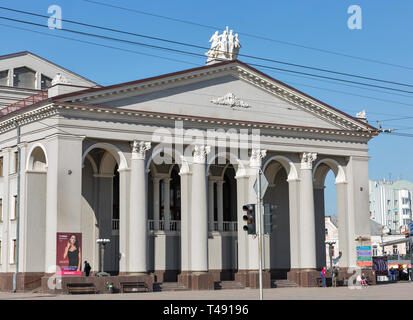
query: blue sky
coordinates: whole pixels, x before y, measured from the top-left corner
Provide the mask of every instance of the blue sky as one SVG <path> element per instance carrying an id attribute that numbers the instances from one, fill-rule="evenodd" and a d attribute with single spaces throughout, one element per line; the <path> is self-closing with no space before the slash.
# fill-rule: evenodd
<path id="1" fill-rule="evenodd" d="M 0 6 L 46 14 L 49 5 L 60 5 L 64 18 L 190 43 L 207 47 L 209 38 L 216 28 L 223 29 L 228 26 L 240 34 L 241 53 L 251 55 L 405 83 L 413 83 L 413 36 L 413 1 L 360 0 L 348 1 L 315 0 L 265 1 L 168 1 L 94 0 L 135 10 L 128 11 L 99 5 L 83 0 L 59 1 L 23 1 L 7 0 L 0 2 Z M 206 59 L 112 42 L 31 26 L 26 26 L 0 19 L 0 54 L 29 50 L 103 85 L 107 85 L 185 69 L 204 64 Z M 352 115 L 365 108 L 370 124 L 376 125 L 376 121 L 402 117 L 413 116 L 413 94 L 370 88 L 362 89 L 354 85 L 343 85 L 327 80 L 319 80 L 260 68 L 262 71 Z M 413 137 L 393 136 L 383 134 L 369 142 L 370 165 L 369 170 L 369 179 L 398 178 L 413 180 Z M 182 61 L 174 61 L 76 42 L 6 27 L 4 24 L 37 30 L 52 35 L 59 35 L 123 48 Z M 359 5 L 362 10 L 362 30 L 350 30 L 347 26 L 348 15 L 347 10 L 350 5 Z M 326 214 L 336 213 L 333 177 L 330 173 L 327 179 L 326 202 Z M 384 128 L 400 128 L 399 132 L 413 133 L 413 119 L 382 122 Z M 0 10 L 0 15 L 34 21 L 43 24 L 47 23 L 46 18 L 34 18 Z M 159 15 L 193 22 L 192 24 L 164 19 L 153 15 Z M 63 27 L 86 31 L 85 28 L 63 23 Z M 380 63 L 346 57 L 341 55 L 353 56 L 384 62 Z M 340 55 L 302 48 L 309 47 L 336 52 Z M 88 31 L 113 36 L 118 35 L 94 30 Z M 273 39 L 277 41 L 262 40 L 256 36 Z M 128 37 L 132 40 L 149 42 L 143 39 Z M 279 41 L 293 43 L 300 46 L 287 45 Z M 253 60 L 240 57 L 245 63 Z M 136 9 L 152 15 L 137 13 Z M 150 42 L 157 45 L 165 45 L 159 42 Z M 285 66 L 270 64 L 277 67 L 289 68 Z M 204 51 L 190 49 L 200 54 Z M 405 90 L 413 91 L 405 86 Z"/>

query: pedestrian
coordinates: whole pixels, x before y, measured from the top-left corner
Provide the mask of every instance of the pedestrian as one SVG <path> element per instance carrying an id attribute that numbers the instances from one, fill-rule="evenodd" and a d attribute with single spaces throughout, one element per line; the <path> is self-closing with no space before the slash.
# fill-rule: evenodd
<path id="1" fill-rule="evenodd" d="M 364 273 L 363 273 L 361 277 L 361 285 L 363 286 L 367 286 L 368 284 L 367 279 Z"/>
<path id="2" fill-rule="evenodd" d="M 390 269 L 390 279 L 391 281 L 395 281 L 395 271 L 392 266 Z"/>
<path id="3" fill-rule="evenodd" d="M 89 263 L 85 260 L 84 267 L 84 271 L 86 275 L 86 277 L 88 277 L 90 273 L 91 269 L 91 267 Z"/>
<path id="4" fill-rule="evenodd" d="M 322 285 L 323 288 L 327 287 L 326 286 L 326 268 L 325 265 L 321 271 Z"/>
<path id="5" fill-rule="evenodd" d="M 335 266 L 333 267 L 332 276 L 332 285 L 333 287 L 337 287 L 337 280 L 339 272 L 337 267 Z"/>

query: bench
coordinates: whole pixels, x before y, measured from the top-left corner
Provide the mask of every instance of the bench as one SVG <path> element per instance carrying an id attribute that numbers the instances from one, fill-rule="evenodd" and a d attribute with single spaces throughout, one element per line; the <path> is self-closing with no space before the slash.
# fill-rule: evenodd
<path id="1" fill-rule="evenodd" d="M 121 293 L 140 292 L 148 292 L 149 290 L 149 289 L 148 285 L 144 282 L 121 282 L 120 285 L 120 289 Z"/>
<path id="2" fill-rule="evenodd" d="M 92 283 L 69 283 L 66 285 L 69 294 L 84 294 L 97 293 L 98 291 L 96 289 L 95 285 Z"/>

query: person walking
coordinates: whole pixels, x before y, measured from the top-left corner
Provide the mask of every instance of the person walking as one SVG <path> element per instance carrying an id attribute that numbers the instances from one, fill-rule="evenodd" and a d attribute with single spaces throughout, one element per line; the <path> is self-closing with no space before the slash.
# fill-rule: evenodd
<path id="1" fill-rule="evenodd" d="M 89 263 L 85 260 L 84 267 L 84 271 L 86 275 L 86 277 L 88 277 L 90 273 L 91 269 L 91 267 Z"/>
<path id="2" fill-rule="evenodd" d="M 327 287 L 326 286 L 326 268 L 325 265 L 321 271 L 322 285 L 323 288 Z"/>
<path id="3" fill-rule="evenodd" d="M 333 287 L 337 287 L 337 280 L 339 272 L 337 267 L 335 266 L 334 265 L 332 272 L 332 285 Z"/>

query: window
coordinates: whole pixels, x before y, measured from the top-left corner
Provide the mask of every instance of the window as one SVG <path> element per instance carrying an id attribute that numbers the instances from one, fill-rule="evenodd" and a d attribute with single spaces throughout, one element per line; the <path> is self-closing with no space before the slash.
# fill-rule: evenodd
<path id="1" fill-rule="evenodd" d="M 373 247 L 373 256 L 377 256 L 378 254 L 377 246 L 375 244 Z"/>
<path id="2" fill-rule="evenodd" d="M 20 67 L 22 68 L 18 68 L 14 69 L 14 76 L 13 86 L 16 87 L 22 88 L 35 89 L 35 71 L 28 69 L 30 68 L 24 67 Z"/>
<path id="3" fill-rule="evenodd" d="M 407 198 L 402 198 L 402 204 L 408 204 L 409 203 L 409 199 Z"/>
<path id="4" fill-rule="evenodd" d="M 389 207 L 390 206 L 390 202 L 392 201 L 388 200 L 387 201 L 387 206 Z"/>
<path id="5" fill-rule="evenodd" d="M 16 152 L 18 151 L 14 152 L 14 172 L 12 173 L 17 173 L 18 167 L 18 152 Z"/>
<path id="6" fill-rule="evenodd" d="M 51 79 L 47 77 L 42 74 L 41 77 L 41 90 L 44 90 L 50 87 L 51 85 L 52 79 Z"/>
<path id="7" fill-rule="evenodd" d="M 10 264 L 15 264 L 16 260 L 16 253 L 17 255 L 16 248 L 17 250 L 16 243 L 16 239 L 13 239 L 11 243 L 10 260 Z"/>
<path id="8" fill-rule="evenodd" d="M 3 70 L 5 71 L 0 71 L 0 85 L 3 86 L 7 86 L 8 84 L 8 72 L 10 71 L 6 70 Z"/>
<path id="9" fill-rule="evenodd" d="M 325 228 L 325 235 L 328 235 L 328 230 L 329 229 Z"/>
<path id="10" fill-rule="evenodd" d="M 3 157 L 0 157 L 0 177 L 3 176 Z"/>
<path id="11" fill-rule="evenodd" d="M 404 208 L 403 209 L 403 215 L 409 215 L 410 213 L 410 209 Z"/>
<path id="12" fill-rule="evenodd" d="M 403 219 L 403 225 L 408 225 L 410 223 L 410 219 Z"/>
<path id="13" fill-rule="evenodd" d="M 17 195 L 14 195 L 13 198 L 12 210 L 11 211 L 10 220 L 15 220 L 17 215 Z"/>
<path id="14" fill-rule="evenodd" d="M 393 254 L 398 254 L 398 246 L 397 245 L 393 245 Z"/>

